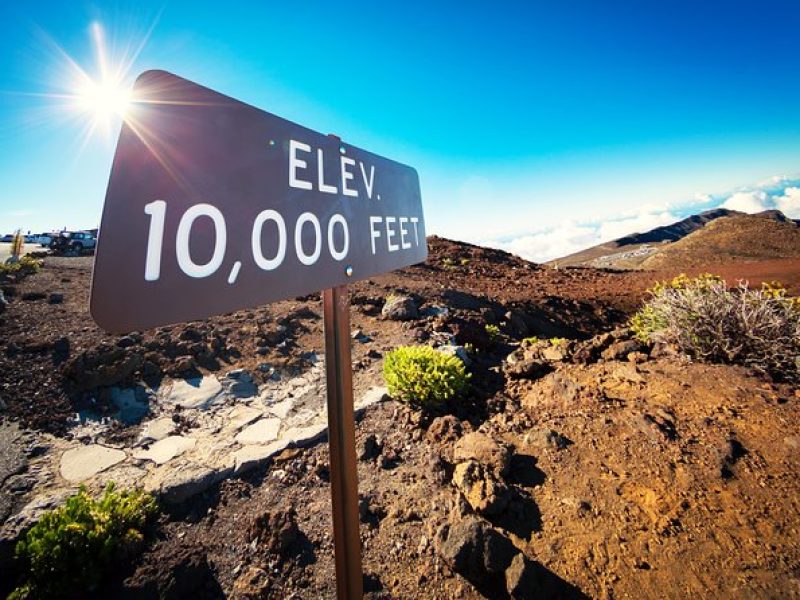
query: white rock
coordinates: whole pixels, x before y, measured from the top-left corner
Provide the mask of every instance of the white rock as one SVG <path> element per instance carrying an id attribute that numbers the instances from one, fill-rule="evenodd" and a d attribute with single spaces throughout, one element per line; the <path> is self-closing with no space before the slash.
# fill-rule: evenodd
<path id="1" fill-rule="evenodd" d="M 288 414 L 292 409 L 294 405 L 294 400 L 290 398 L 275 404 L 269 407 L 268 410 L 271 414 L 281 419 L 285 419 Z"/>
<path id="2" fill-rule="evenodd" d="M 238 475 L 242 473 L 262 465 L 268 461 L 271 457 L 285 449 L 290 444 L 289 440 L 278 440 L 266 445 L 251 445 L 245 446 L 233 453 L 235 463 L 234 470 L 234 475 Z"/>
<path id="3" fill-rule="evenodd" d="M 63 478 L 74 483 L 80 482 L 88 479 L 125 459 L 126 455 L 124 451 L 93 444 L 74 448 L 66 451 L 61 457 L 60 471 Z"/>
<path id="4" fill-rule="evenodd" d="M 204 491 L 218 482 L 229 476 L 232 472 L 232 467 L 220 469 L 211 468 L 198 465 L 189 465 L 181 469 L 166 469 L 166 477 L 162 480 L 157 482 L 159 492 L 161 497 L 166 503 L 175 504 L 183 502 L 189 498 Z M 151 490 L 153 484 L 154 480 L 151 484 Z"/>
<path id="5" fill-rule="evenodd" d="M 158 441 L 163 439 L 170 435 L 174 432 L 176 425 L 172 418 L 166 417 L 162 417 L 146 423 L 139 437 L 139 443 L 146 441 Z"/>
<path id="6" fill-rule="evenodd" d="M 150 460 L 159 465 L 163 464 L 191 449 L 195 446 L 197 440 L 193 438 L 189 438 L 181 436 L 170 436 L 153 444 L 148 450 L 140 451 L 134 454 L 134 458 L 142 460 Z"/>
<path id="7" fill-rule="evenodd" d="M 198 437 L 198 442 L 191 454 L 191 459 L 195 462 L 202 465 L 216 468 L 233 466 L 233 461 L 231 448 L 235 443 L 234 439 L 230 437 L 209 435 L 204 437 Z"/>
<path id="8" fill-rule="evenodd" d="M 312 444 L 321 439 L 327 432 L 327 426 L 324 422 L 306 427 L 293 427 L 283 433 L 280 439 L 286 440 L 298 446 L 307 446 Z"/>
<path id="9" fill-rule="evenodd" d="M 299 411 L 288 420 L 288 426 L 293 427 L 305 426 L 307 424 L 313 421 L 318 414 L 326 410 L 326 404 L 323 399 L 323 403 L 318 412 L 307 408 L 305 408 Z"/>
<path id="10" fill-rule="evenodd" d="M 273 441 L 277 438 L 281 420 L 276 418 L 264 418 L 247 427 L 236 436 L 236 441 L 243 445 L 254 444 L 262 444 Z"/>
<path id="11" fill-rule="evenodd" d="M 214 376 L 203 376 L 205 377 L 174 381 L 162 398 L 164 402 L 176 405 L 182 408 L 205 408 L 215 401 L 221 394 L 223 390 L 221 383 Z"/>
<path id="12" fill-rule="evenodd" d="M 354 405 L 355 410 L 361 410 L 371 405 L 388 399 L 388 389 L 385 387 L 380 387 L 376 386 L 371 388 L 358 399 Z"/>
<path id="13" fill-rule="evenodd" d="M 247 406 L 236 405 L 225 418 L 225 428 L 231 430 L 237 430 L 251 423 L 263 415 L 263 411 Z"/>

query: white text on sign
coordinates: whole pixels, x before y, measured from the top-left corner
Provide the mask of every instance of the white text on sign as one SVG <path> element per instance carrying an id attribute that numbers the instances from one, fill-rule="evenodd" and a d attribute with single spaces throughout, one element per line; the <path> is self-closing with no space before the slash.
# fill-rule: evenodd
<path id="1" fill-rule="evenodd" d="M 340 158 L 338 172 L 327 179 L 324 164 L 324 151 L 319 147 L 314 153 L 310 145 L 292 139 L 289 143 L 289 186 L 298 189 L 314 190 L 314 182 L 303 177 L 308 177 L 309 162 L 316 155 L 317 173 L 316 189 L 322 192 L 337 195 L 340 189 L 343 196 L 356 197 L 360 196 L 354 185 L 356 174 L 355 166 L 358 164 L 360 173 L 368 199 L 372 199 L 375 177 L 375 168 L 371 165 L 368 170 L 363 162 L 357 162 L 353 159 L 342 154 Z"/>

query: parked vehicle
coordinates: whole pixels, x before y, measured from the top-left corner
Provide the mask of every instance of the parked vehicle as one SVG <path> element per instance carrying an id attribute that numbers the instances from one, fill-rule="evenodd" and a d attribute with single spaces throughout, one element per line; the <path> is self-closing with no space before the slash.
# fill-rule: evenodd
<path id="1" fill-rule="evenodd" d="M 83 231 L 73 232 L 64 231 L 59 233 L 48 245 L 55 254 L 71 254 L 78 255 L 93 252 L 96 246 L 96 239 L 92 233 Z"/>
<path id="2" fill-rule="evenodd" d="M 14 236 L 11 234 L 3 235 L 1 239 L 0 237 L 0 242 L 5 243 L 9 243 L 13 241 Z"/>

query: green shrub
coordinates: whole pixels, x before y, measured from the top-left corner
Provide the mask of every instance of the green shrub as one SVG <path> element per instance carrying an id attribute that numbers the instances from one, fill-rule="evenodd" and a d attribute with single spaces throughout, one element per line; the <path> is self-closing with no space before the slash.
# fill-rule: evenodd
<path id="1" fill-rule="evenodd" d="M 26 566 L 28 575 L 26 583 L 12 592 L 9 599 L 45 597 L 75 596 L 78 592 L 96 587 L 110 566 L 139 549 L 144 539 L 142 531 L 148 519 L 156 513 L 157 507 L 154 497 L 140 490 L 116 492 L 110 483 L 99 498 L 93 499 L 83 487 L 63 505 L 44 514 L 18 543 L 15 550 L 16 556 Z"/>
<path id="2" fill-rule="evenodd" d="M 3 263 L 0 263 L 0 274 L 5 273 L 20 273 L 27 275 L 36 273 L 41 269 L 42 261 L 26 255 L 21 257 L 20 257 L 18 261 L 11 261 L 10 259 Z"/>
<path id="3" fill-rule="evenodd" d="M 631 319 L 630 328 L 640 341 L 671 343 L 693 358 L 713 362 L 744 365 L 779 380 L 800 381 L 800 300 L 788 296 L 786 289 L 778 283 L 765 284 L 759 289 L 751 289 L 743 282 L 729 288 L 721 278 L 708 274 L 693 278 L 682 275 L 669 282 L 660 283 L 650 290 L 650 298 Z"/>
<path id="4" fill-rule="evenodd" d="M 485 330 L 489 337 L 489 341 L 494 344 L 499 338 L 501 333 L 499 327 L 493 324 L 485 324 Z"/>
<path id="5" fill-rule="evenodd" d="M 522 341 L 523 345 L 524 344 L 534 345 L 537 344 L 540 340 L 538 336 L 531 336 L 529 337 L 525 337 Z"/>
<path id="6" fill-rule="evenodd" d="M 407 346 L 397 348 L 386 355 L 383 368 L 383 374 L 391 396 L 396 399 L 426 410 L 436 410 L 446 402 L 466 392 L 469 384 L 469 376 L 461 360 L 454 356 L 444 354 L 427 346 Z"/>

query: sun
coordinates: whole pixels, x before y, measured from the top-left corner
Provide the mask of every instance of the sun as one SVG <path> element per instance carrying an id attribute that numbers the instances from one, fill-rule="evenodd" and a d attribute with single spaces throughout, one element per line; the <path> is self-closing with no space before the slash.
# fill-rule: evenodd
<path id="1" fill-rule="evenodd" d="M 111 60 L 106 41 L 104 28 L 95 21 L 90 26 L 97 64 L 94 77 L 90 76 L 85 70 L 78 68 L 74 75 L 71 94 L 74 105 L 91 116 L 95 122 L 109 122 L 118 117 L 124 118 L 131 101 L 128 73 L 131 65 Z"/>
<path id="2" fill-rule="evenodd" d="M 75 101 L 78 107 L 89 112 L 99 119 L 107 119 L 117 116 L 124 118 L 131 101 L 131 94 L 129 88 L 120 82 L 106 80 L 97 82 L 91 80 L 86 82 L 76 90 Z"/>

